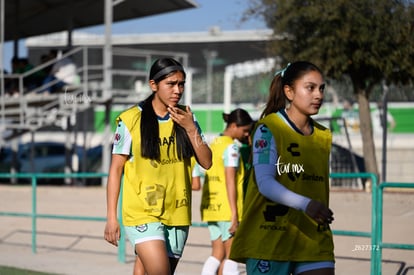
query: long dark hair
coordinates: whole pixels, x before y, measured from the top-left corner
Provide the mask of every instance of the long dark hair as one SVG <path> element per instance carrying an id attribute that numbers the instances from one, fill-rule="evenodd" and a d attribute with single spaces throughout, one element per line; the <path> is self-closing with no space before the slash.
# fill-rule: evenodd
<path id="1" fill-rule="evenodd" d="M 293 87 L 295 81 L 300 78 L 307 73 L 311 71 L 317 71 L 322 74 L 322 71 L 315 65 L 309 62 L 305 61 L 298 61 L 288 65 L 285 69 L 284 69 L 276 73 L 271 83 L 269 90 L 269 95 L 267 103 L 265 109 L 261 115 L 261 119 L 262 118 L 269 114 L 276 112 L 286 107 L 287 100 L 286 96 L 284 92 L 284 86 L 287 85 Z"/>
<path id="2" fill-rule="evenodd" d="M 150 96 L 145 99 L 141 104 L 142 111 L 141 116 L 140 133 L 141 131 L 141 156 L 147 158 L 158 161 L 160 161 L 159 129 L 158 124 L 158 118 L 153 108 L 152 103 L 155 93 L 153 92 Z M 149 78 L 157 83 L 166 78 L 171 74 L 179 71 L 183 73 L 185 78 L 186 75 L 183 67 L 177 60 L 170 58 L 163 58 L 155 61 L 150 70 Z M 173 131 L 171 135 L 176 137 L 176 146 L 179 159 L 188 158 L 194 155 L 194 151 L 186 131 L 181 126 L 174 122 Z M 168 144 L 168 153 L 169 154 L 171 143 Z"/>

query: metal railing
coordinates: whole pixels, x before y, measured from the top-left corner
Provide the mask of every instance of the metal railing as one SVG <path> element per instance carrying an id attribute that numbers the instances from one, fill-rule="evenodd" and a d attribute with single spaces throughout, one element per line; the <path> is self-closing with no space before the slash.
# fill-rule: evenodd
<path id="1" fill-rule="evenodd" d="M 398 183 L 384 182 L 372 189 L 373 195 L 377 197 L 377 217 L 376 238 L 374 243 L 378 248 L 375 254 L 374 253 L 375 258 L 370 260 L 375 264 L 376 269 L 374 274 L 371 270 L 371 274 L 380 275 L 382 274 L 382 249 L 384 248 L 393 249 L 414 250 L 414 244 L 384 243 L 383 240 L 383 196 L 385 188 L 414 188 L 414 183 Z"/>
<path id="2" fill-rule="evenodd" d="M 383 222 L 383 190 L 386 188 L 414 188 L 414 183 L 390 183 L 386 182 L 379 184 L 375 174 L 369 173 L 331 173 L 330 178 L 365 178 L 371 180 L 372 184 L 371 232 L 343 230 L 332 230 L 334 235 L 365 237 L 371 239 L 371 247 L 376 248 L 371 250 L 371 261 L 370 265 L 371 275 L 380 275 L 382 272 L 381 266 L 382 258 L 382 248 L 414 250 L 414 244 L 408 244 L 386 243 L 382 242 Z M 15 174 L 7 173 L 0 173 L 0 178 L 9 178 L 13 177 L 20 178 L 31 178 L 32 194 L 31 213 L 13 212 L 0 212 L 0 216 L 6 216 L 29 217 L 32 219 L 32 252 L 36 254 L 37 238 L 37 219 L 41 218 L 71 220 L 81 220 L 105 222 L 107 217 L 62 215 L 56 214 L 42 214 L 37 212 L 37 178 L 85 178 L 108 177 L 107 173 L 74 173 L 70 174 L 60 173 L 19 173 Z M 121 231 L 121 237 L 118 248 L 118 262 L 126 263 L 125 235 Z M 193 222 L 191 226 L 198 227 L 206 227 L 208 223 L 200 222 Z M 122 195 L 120 195 L 119 204 L 122 204 Z M 120 220 L 120 224 L 122 224 L 122 215 L 119 214 Z M 119 212 L 122 208 L 118 207 Z M 120 230 L 123 231 L 123 226 Z"/>
<path id="3" fill-rule="evenodd" d="M 0 212 L 0 216 L 30 217 L 32 221 L 31 224 L 32 228 L 31 233 L 31 243 L 32 253 L 37 253 L 37 219 L 41 218 L 52 219 L 73 220 L 106 222 L 106 217 L 90 216 L 58 215 L 60 214 L 42 214 L 37 212 L 37 184 L 38 178 L 100 178 L 107 177 L 108 173 L 0 173 L 0 178 L 30 178 L 32 190 L 31 195 L 31 212 Z M 125 263 L 126 262 L 125 243 L 125 237 L 122 231 L 124 227 L 121 227 L 121 235 L 118 247 L 118 261 Z M 119 204 L 123 203 L 120 200 Z M 119 206 L 119 212 L 121 211 Z M 120 219 L 120 225 L 121 223 L 121 217 Z"/>
<path id="4" fill-rule="evenodd" d="M 54 124 L 58 121 L 62 121 L 92 106 L 104 105 L 111 99 L 112 104 L 128 104 L 141 100 L 149 94 L 150 90 L 145 85 L 139 86 L 138 83 L 148 83 L 148 70 L 155 59 L 162 57 L 171 56 L 182 62 L 184 67 L 188 67 L 188 54 L 180 52 L 132 49 L 123 47 L 113 47 L 112 56 L 114 63 L 113 67 L 109 70 L 112 82 L 111 87 L 104 87 L 105 69 L 102 62 L 103 46 L 81 46 L 72 49 L 58 57 L 37 66 L 21 74 L 3 74 L 2 79 L 15 82 L 19 96 L 15 98 L 11 96 L 7 97 L 3 86 L 1 87 L 0 122 L 1 129 L 18 132 L 35 131 L 45 126 Z M 58 79 L 47 83 L 37 84 L 33 87 L 25 87 L 25 81 L 64 58 L 70 58 L 76 65 L 76 73 L 79 80 L 79 84 L 68 85 L 60 92 L 49 94 L 42 93 L 57 83 Z M 191 83 L 192 74 L 188 72 L 187 82 Z M 56 117 L 50 117 L 49 112 L 54 109 Z M 7 140 L 14 138 L 13 134 Z"/>

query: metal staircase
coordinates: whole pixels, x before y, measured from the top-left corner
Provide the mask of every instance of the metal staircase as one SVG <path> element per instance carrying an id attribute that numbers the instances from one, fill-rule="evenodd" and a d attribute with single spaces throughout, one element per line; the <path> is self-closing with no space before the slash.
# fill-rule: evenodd
<path id="1" fill-rule="evenodd" d="M 28 132 L 35 132 L 42 128 L 49 126 L 56 126 L 65 129 L 69 120 L 78 113 L 95 106 L 111 104 L 111 106 L 118 105 L 132 104 L 141 100 L 150 92 L 146 86 L 148 71 L 153 61 L 157 58 L 165 56 L 171 56 L 181 61 L 185 67 L 188 63 L 188 55 L 184 53 L 139 50 L 124 48 L 112 48 L 113 67 L 111 71 L 112 88 L 104 92 L 104 84 L 103 47 L 77 47 L 55 59 L 45 63 L 23 74 L 17 75 L 7 75 L 3 77 L 14 79 L 19 82 L 19 97 L 7 96 L 2 91 L 0 109 L 0 128 L 2 135 L 0 141 L 0 147 L 6 142 Z M 61 92 L 52 94 L 38 93 L 46 87 L 44 86 L 29 90 L 23 87 L 24 79 L 44 68 L 53 64 L 65 57 L 71 58 L 77 64 L 77 72 L 80 77 L 80 84 L 73 87 L 65 87 Z"/>

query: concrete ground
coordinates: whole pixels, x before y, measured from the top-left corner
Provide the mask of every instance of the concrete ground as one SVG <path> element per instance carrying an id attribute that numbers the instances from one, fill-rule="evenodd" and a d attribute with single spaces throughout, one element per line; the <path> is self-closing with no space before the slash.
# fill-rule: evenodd
<path id="1" fill-rule="evenodd" d="M 59 274 L 73 275 L 94 274 L 132 274 L 134 256 L 128 243 L 127 246 L 127 263 L 119 263 L 117 256 L 117 249 L 104 241 L 103 234 L 105 224 L 103 221 L 65 220 L 39 218 L 36 224 L 38 232 L 37 237 L 37 253 L 32 253 L 32 238 L 31 234 L 32 222 L 30 217 L 8 216 L 0 216 L 0 265 L 10 266 Z M 63 215 L 105 217 L 105 187 L 46 187 L 42 186 L 37 189 L 37 211 L 41 214 L 58 214 Z M 387 192 L 384 197 L 384 242 L 414 244 L 414 192 Z M 331 191 L 331 206 L 336 216 L 331 229 L 339 230 L 371 232 L 371 194 L 366 192 L 346 191 Z M 363 274 L 370 274 L 370 252 L 362 247 L 371 243 L 369 238 L 335 235 L 336 275 Z M 208 229 L 204 227 L 192 227 L 184 254 L 176 270 L 176 275 L 189 275 L 200 274 L 203 262 L 210 255 L 210 245 Z M 20 186 L 0 185 L 0 212 L 18 212 L 31 213 L 31 186 Z M 414 274 L 414 250 L 383 249 L 382 274 Z M 193 191 L 193 222 L 200 222 L 199 210 L 200 192 Z M 240 265 L 243 274 L 245 274 L 243 265 Z"/>

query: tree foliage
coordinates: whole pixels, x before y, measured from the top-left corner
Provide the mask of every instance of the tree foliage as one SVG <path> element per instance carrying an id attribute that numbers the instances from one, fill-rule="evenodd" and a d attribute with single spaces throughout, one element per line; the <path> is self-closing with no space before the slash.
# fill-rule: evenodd
<path id="1" fill-rule="evenodd" d="M 275 41 L 272 48 L 272 54 L 281 58 L 283 63 L 299 60 L 307 60 L 313 62 L 323 69 L 327 77 L 339 79 L 347 75 L 351 80 L 353 90 L 359 105 L 364 158 L 366 166 L 368 171 L 378 174 L 372 131 L 369 104 L 370 94 L 374 87 L 382 82 L 404 84 L 409 83 L 414 77 L 414 5 L 412 1 L 396 0 L 291 0 L 255 0 L 250 2 L 250 7 L 245 14 L 245 19 L 258 16 L 264 19 L 269 28 L 274 29 Z"/>

